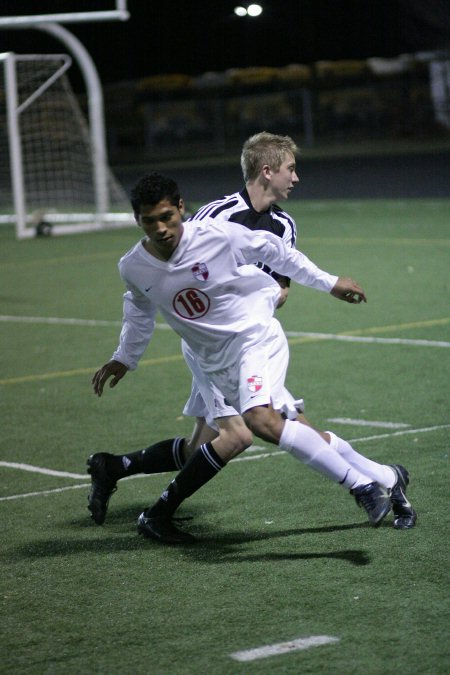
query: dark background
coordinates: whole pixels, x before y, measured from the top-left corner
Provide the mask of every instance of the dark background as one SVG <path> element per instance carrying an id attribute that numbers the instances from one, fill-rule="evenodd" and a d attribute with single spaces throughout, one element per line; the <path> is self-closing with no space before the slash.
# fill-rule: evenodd
<path id="1" fill-rule="evenodd" d="M 292 195 L 292 199 L 371 199 L 450 198 L 450 150 L 444 151 L 413 151 L 409 153 L 393 153 L 376 156 L 362 153 L 347 157 L 343 156 L 315 158 L 300 156 L 297 162 L 297 170 L 300 181 Z M 150 163 L 145 169 L 161 170 L 176 181 L 188 201 L 207 202 L 235 191 L 243 184 L 242 174 L 239 163 L 239 151 L 234 162 L 207 164 L 200 162 L 193 166 L 174 161 L 169 167 L 161 163 Z M 115 167 L 115 173 L 128 193 L 145 168 L 141 167 Z"/>
<path id="2" fill-rule="evenodd" d="M 182 73 L 195 76 L 205 72 L 252 66 L 278 67 L 293 63 L 311 64 L 319 60 L 364 59 L 371 57 L 394 57 L 401 54 L 450 49 L 450 0 L 259 0 L 265 9 L 261 17 L 238 19 L 233 14 L 234 5 L 250 3 L 236 0 L 128 0 L 129 20 L 125 22 L 66 23 L 66 28 L 80 39 L 94 60 L 103 85 L 157 74 Z M 347 157 L 302 157 L 299 164 L 300 182 L 297 193 L 300 198 L 363 197 L 450 197 L 450 154 L 447 146 L 438 152 L 436 148 L 397 154 L 394 147 L 389 156 L 369 155 L 362 150 Z M 166 168 L 192 200 L 205 201 L 235 190 L 243 181 L 238 162 L 231 164 L 219 160 L 215 165 L 172 163 Z M 0 0 L 0 16 L 42 12 L 113 9 L 113 0 Z M 0 51 L 14 51 L 18 53 L 45 53 L 67 51 L 57 39 L 35 29 L 1 29 L 0 34 Z M 116 173 L 127 189 L 133 184 L 143 167 L 115 167 Z M 84 89 L 80 73 L 70 76 L 74 88 Z M 145 168 L 167 170 L 158 160 L 156 164 L 149 161 Z"/>
<path id="3" fill-rule="evenodd" d="M 65 25 L 69 30 L 81 40 L 93 58 L 103 84 L 161 73 L 182 73 L 197 75 L 210 70 L 219 71 L 235 67 L 258 66 L 281 66 L 291 63 L 311 63 L 318 60 L 361 59 L 376 56 L 395 56 L 403 53 L 450 48 L 450 2 L 446 0 L 259 0 L 265 11 L 257 18 L 236 18 L 233 13 L 234 5 L 250 3 L 234 0 L 128 0 L 129 21 Z M 42 12 L 112 9 L 114 5 L 111 0 L 0 0 L 0 16 Z M 60 52 L 61 47 L 58 41 L 36 30 L 1 29 L 0 34 L 0 51 L 14 51 L 18 53 Z"/>

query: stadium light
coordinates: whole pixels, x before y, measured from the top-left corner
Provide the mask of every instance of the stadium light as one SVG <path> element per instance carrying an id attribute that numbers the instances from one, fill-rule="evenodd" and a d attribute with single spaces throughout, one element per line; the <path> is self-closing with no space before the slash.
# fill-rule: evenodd
<path id="1" fill-rule="evenodd" d="M 263 9 L 261 5 L 257 4 L 250 4 L 247 9 L 248 16 L 255 17 L 259 16 L 262 13 Z"/>
<path id="2" fill-rule="evenodd" d="M 259 16 L 263 11 L 262 5 L 256 4 L 251 4 L 246 7 L 242 6 L 236 6 L 234 9 L 234 14 L 239 17 L 243 17 L 248 16 L 253 18 Z"/>

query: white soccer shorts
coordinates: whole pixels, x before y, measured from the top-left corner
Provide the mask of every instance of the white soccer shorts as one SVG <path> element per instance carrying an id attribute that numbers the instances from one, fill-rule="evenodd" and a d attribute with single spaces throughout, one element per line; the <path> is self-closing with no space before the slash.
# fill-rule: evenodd
<path id="1" fill-rule="evenodd" d="M 205 375 L 198 365 L 198 361 L 187 345 L 183 344 L 183 354 L 194 378 L 191 395 L 184 409 L 184 414 L 191 416 L 205 417 L 209 426 L 218 427 L 211 420 L 221 417 L 239 414 L 255 406 L 272 404 L 275 409 L 283 413 L 290 419 L 295 419 L 298 413 L 296 402 L 284 385 L 289 358 L 289 347 L 281 326 L 276 319 L 272 319 L 268 336 L 262 343 L 244 350 L 238 362 L 228 368 Z"/>

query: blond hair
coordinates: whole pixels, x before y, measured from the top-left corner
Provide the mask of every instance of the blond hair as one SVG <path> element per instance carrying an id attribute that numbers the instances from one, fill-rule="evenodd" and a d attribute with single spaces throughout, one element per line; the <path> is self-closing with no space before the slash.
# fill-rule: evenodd
<path id="1" fill-rule="evenodd" d="M 277 171 L 285 159 L 286 153 L 292 154 L 295 158 L 299 150 L 294 141 L 288 136 L 275 135 L 265 131 L 254 135 L 247 139 L 243 146 L 241 157 L 241 166 L 245 182 L 255 180 L 258 176 L 263 166 L 267 164 L 272 170 Z"/>

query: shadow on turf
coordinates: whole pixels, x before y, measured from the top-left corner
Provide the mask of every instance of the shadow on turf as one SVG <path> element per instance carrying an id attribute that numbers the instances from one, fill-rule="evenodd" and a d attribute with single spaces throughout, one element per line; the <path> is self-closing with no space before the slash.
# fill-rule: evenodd
<path id="1" fill-rule="evenodd" d="M 306 528 L 296 528 L 266 532 L 255 531 L 215 533 L 210 535 L 206 533 L 200 534 L 195 545 L 185 548 L 186 553 L 200 562 L 210 563 L 263 562 L 305 560 L 312 560 L 321 558 L 343 560 L 357 566 L 362 566 L 370 563 L 370 557 L 363 550 L 353 550 L 310 552 L 285 551 L 250 553 L 246 552 L 245 546 L 250 543 L 289 538 L 289 544 L 293 543 L 292 539 L 304 535 L 330 533 L 367 527 L 365 523 Z M 294 546 L 298 546 L 297 540 Z"/>
<path id="2" fill-rule="evenodd" d="M 195 544 L 175 547 L 176 551 L 182 551 L 197 562 L 212 564 L 226 564 L 244 562 L 265 562 L 328 559 L 344 561 L 356 566 L 364 566 L 370 564 L 371 560 L 368 554 L 361 550 L 352 550 L 313 552 L 257 553 L 249 554 L 239 548 L 241 545 L 268 537 L 241 535 L 234 535 L 230 533 L 225 537 L 206 540 L 198 540 Z M 140 551 L 146 546 L 150 552 L 156 546 L 160 551 L 163 545 L 141 538 L 134 534 L 125 537 L 109 536 L 105 538 L 92 540 L 71 539 L 66 541 L 56 540 L 47 540 L 25 544 L 15 549 L 10 555 L 5 557 L 15 561 L 19 558 L 25 559 L 54 557 L 85 553 L 95 554 Z M 271 537 L 294 535 L 299 534 L 298 530 L 273 532 Z M 174 547 L 166 546 L 166 550 L 174 550 Z"/>
<path id="3" fill-rule="evenodd" d="M 235 549 L 220 557 L 216 555 L 216 559 L 211 560 L 208 552 L 208 559 L 203 555 L 197 556 L 198 548 L 194 551 L 190 550 L 199 561 L 206 562 L 212 562 L 216 564 L 219 562 L 233 563 L 240 562 L 266 562 L 285 561 L 308 560 L 322 559 L 341 560 L 356 566 L 364 566 L 370 564 L 371 560 L 367 553 L 361 550 L 349 550 L 324 552 L 282 553 L 253 554 L 247 555 L 242 555 Z"/>
<path id="4" fill-rule="evenodd" d="M 273 540 L 290 538 L 289 544 L 294 543 L 294 539 L 302 535 L 323 534 L 368 527 L 367 523 L 353 523 L 318 527 L 282 529 L 263 532 L 256 530 L 237 531 L 229 530 L 222 532 L 211 526 L 200 525 L 192 533 L 198 538 L 194 544 L 175 547 L 198 562 L 212 564 L 246 562 L 263 562 L 324 559 L 341 560 L 357 566 L 370 564 L 370 557 L 363 550 L 321 551 L 323 552 L 272 551 L 249 553 L 245 545 Z M 94 525 L 87 512 L 86 518 L 79 518 L 61 524 L 64 529 L 70 527 L 97 534 L 94 538 L 69 538 L 62 540 L 59 533 L 55 531 L 55 538 L 26 543 L 13 550 L 13 557 L 31 558 L 52 557 L 83 553 L 119 553 L 125 551 L 142 551 L 146 546 L 150 551 L 155 547 L 162 551 L 162 545 L 138 536 L 135 527 L 136 518 L 142 510 L 142 506 L 129 506 L 113 509 L 109 512 L 105 526 Z M 197 513 L 192 507 L 184 518 L 180 512 L 180 528 L 190 529 L 183 521 L 190 522 Z M 166 546 L 166 550 L 173 550 L 174 547 Z M 299 543 L 295 540 L 296 549 Z M 208 514 L 213 509 L 208 508 Z"/>

